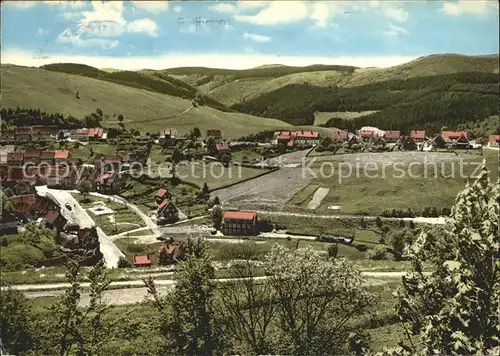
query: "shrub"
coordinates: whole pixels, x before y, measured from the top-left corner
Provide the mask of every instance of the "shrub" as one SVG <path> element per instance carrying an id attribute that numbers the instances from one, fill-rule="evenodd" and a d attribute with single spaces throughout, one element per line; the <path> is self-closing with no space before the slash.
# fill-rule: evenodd
<path id="1" fill-rule="evenodd" d="M 381 260 L 388 259 L 387 253 L 387 249 L 386 247 L 381 245 L 378 245 L 368 251 L 367 256 L 369 259 L 376 260 Z"/>
<path id="2" fill-rule="evenodd" d="M 338 248 L 337 244 L 331 244 L 328 248 L 328 255 L 330 258 L 334 258 L 337 257 L 338 253 Z"/>
<path id="3" fill-rule="evenodd" d="M 382 222 L 381 218 L 377 216 L 376 220 L 375 223 L 376 221 L 376 226 L 379 228 L 383 227 L 382 226 Z M 385 214 L 385 211 L 384 212 Z"/>
<path id="4" fill-rule="evenodd" d="M 117 263 L 118 268 L 126 268 L 131 267 L 130 263 L 128 262 L 126 258 L 120 256 L 120 257 L 118 261 L 118 265 Z"/>

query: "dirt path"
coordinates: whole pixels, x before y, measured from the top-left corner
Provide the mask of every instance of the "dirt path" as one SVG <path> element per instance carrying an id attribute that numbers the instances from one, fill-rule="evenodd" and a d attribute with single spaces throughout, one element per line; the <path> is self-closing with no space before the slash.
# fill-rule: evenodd
<path id="1" fill-rule="evenodd" d="M 121 305 L 132 304 L 144 301 L 150 298 L 142 280 L 135 281 L 111 282 L 112 289 L 104 292 L 104 300 L 109 303 L 115 305 Z M 62 289 L 68 287 L 68 283 L 58 283 L 54 284 L 32 285 L 16 285 L 11 288 L 23 291 L 26 297 L 31 299 L 55 296 L 59 295 L 64 292 Z M 386 283 L 390 280 L 396 279 L 405 276 L 408 272 L 361 272 L 362 275 L 366 277 L 366 283 L 369 285 L 377 285 Z M 165 294 L 172 290 L 175 285 L 176 281 L 172 280 L 156 280 L 155 283 L 160 294 Z M 90 298 L 88 292 L 83 292 L 80 302 L 83 305 L 88 305 Z M 270 277 L 265 276 L 254 278 L 257 280 L 265 280 Z M 218 279 L 217 281 L 221 283 L 229 281 L 231 279 Z M 88 287 L 88 283 L 81 283 L 81 287 Z M 423 274 L 430 274 L 428 271 Z"/>
<path id="2" fill-rule="evenodd" d="M 308 204 L 307 209 L 312 210 L 314 210 L 318 208 L 323 200 L 328 194 L 330 190 L 329 188 L 325 188 L 321 187 L 316 190 L 311 200 Z"/>

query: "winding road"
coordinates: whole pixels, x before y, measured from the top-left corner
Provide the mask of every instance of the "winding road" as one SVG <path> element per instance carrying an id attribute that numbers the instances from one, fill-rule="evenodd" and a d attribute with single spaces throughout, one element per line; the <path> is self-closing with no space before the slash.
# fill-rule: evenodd
<path id="1" fill-rule="evenodd" d="M 60 207 L 61 214 L 65 217 L 68 222 L 73 222 L 77 224 L 81 227 L 92 227 L 96 225 L 94 221 L 82 207 L 76 199 L 72 195 L 70 191 L 51 189 L 47 188 L 47 186 L 37 186 L 36 189 L 39 195 L 42 196 L 47 197 L 56 202 Z M 107 268 L 117 267 L 119 258 L 124 256 L 124 255 L 104 232 L 100 227 L 95 227 L 99 238 L 100 246 L 100 250 L 104 257 Z M 71 209 L 67 209 L 68 205 Z"/>

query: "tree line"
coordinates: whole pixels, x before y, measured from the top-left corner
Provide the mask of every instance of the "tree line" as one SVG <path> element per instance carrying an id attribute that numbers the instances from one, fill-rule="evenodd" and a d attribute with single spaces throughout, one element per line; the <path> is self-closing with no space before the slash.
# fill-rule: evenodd
<path id="1" fill-rule="evenodd" d="M 88 125 L 91 127 L 100 126 L 100 123 L 95 122 L 91 122 L 77 118 L 71 115 L 66 115 L 59 113 L 47 113 L 39 109 L 25 108 L 20 108 L 19 106 L 15 108 L 6 108 L 4 107 L 0 109 L 0 114 L 2 123 L 2 127 L 17 126 L 19 127 L 24 126 L 32 126 L 36 125 L 49 126 L 56 126 L 62 129 L 70 129 L 86 127 L 87 124 L 92 123 L 96 123 L 93 125 Z"/>

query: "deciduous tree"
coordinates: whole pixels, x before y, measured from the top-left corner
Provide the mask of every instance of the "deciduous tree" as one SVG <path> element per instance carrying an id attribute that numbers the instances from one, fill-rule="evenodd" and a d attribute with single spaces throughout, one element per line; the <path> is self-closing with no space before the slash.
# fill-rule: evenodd
<path id="1" fill-rule="evenodd" d="M 500 327 L 498 320 L 498 311 L 500 307 L 500 268 L 498 227 L 499 211 L 499 197 L 498 188 L 490 182 L 488 171 L 483 167 L 480 177 L 472 184 L 467 186 L 457 197 L 446 227 L 422 232 L 407 252 L 407 257 L 412 261 L 413 273 L 403 279 L 404 288 L 399 293 L 398 315 L 402 322 L 415 334 L 420 335 L 421 345 L 411 345 L 411 352 L 419 352 L 423 354 L 498 354 Z M 423 262 L 433 265 L 435 270 L 429 277 L 423 274 Z"/>

